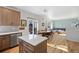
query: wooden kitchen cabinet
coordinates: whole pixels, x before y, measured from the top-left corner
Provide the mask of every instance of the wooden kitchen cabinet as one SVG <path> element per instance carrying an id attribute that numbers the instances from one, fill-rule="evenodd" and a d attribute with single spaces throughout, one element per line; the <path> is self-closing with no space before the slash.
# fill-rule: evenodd
<path id="1" fill-rule="evenodd" d="M 5 49 L 9 48 L 10 47 L 10 43 L 9 36 L 5 36 L 2 40 L 2 50 Z"/>
<path id="2" fill-rule="evenodd" d="M 11 24 L 13 26 L 19 26 L 20 24 L 20 13 L 16 11 L 12 11 L 14 12 L 10 12 L 12 13 L 12 17 Z"/>
<path id="3" fill-rule="evenodd" d="M 10 41 L 9 36 L 1 36 L 0 39 L 0 50 L 2 50 L 6 49 L 10 47 Z"/>
<path id="4" fill-rule="evenodd" d="M 0 26 L 2 23 L 2 8 L 0 8 Z"/>
<path id="5" fill-rule="evenodd" d="M 32 45 L 20 39 L 19 40 L 19 52 L 22 53 L 47 53 L 47 40 L 46 40 L 35 46 Z"/>
<path id="6" fill-rule="evenodd" d="M 0 50 L 2 50 L 2 37 L 0 37 Z"/>
<path id="7" fill-rule="evenodd" d="M 20 12 L 15 10 L 9 9 L 8 8 L 0 7 L 0 26 L 19 26 L 20 20 Z"/>

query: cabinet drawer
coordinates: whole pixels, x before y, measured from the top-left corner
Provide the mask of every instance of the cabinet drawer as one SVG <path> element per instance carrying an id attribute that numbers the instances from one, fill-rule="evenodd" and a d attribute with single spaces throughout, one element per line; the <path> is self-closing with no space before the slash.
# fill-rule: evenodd
<path id="1" fill-rule="evenodd" d="M 24 46 L 23 47 L 23 51 L 28 52 L 26 53 L 30 53 L 35 52 L 31 50 Z"/>
<path id="2" fill-rule="evenodd" d="M 32 48 L 27 45 L 23 44 L 23 46 L 26 50 L 27 49 L 31 51 L 35 51 L 34 50 L 33 46 Z"/>
<path id="3" fill-rule="evenodd" d="M 33 47 L 32 45 L 28 43 L 23 41 L 23 46 L 24 46 L 30 49 L 34 49 L 34 45 Z"/>

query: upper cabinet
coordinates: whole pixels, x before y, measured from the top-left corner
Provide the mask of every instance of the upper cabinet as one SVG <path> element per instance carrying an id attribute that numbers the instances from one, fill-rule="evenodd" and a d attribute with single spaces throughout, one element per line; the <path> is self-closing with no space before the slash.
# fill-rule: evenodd
<path id="1" fill-rule="evenodd" d="M 2 23 L 2 9 L 0 7 L 0 26 Z"/>
<path id="2" fill-rule="evenodd" d="M 20 12 L 15 10 L 10 9 L 2 7 L 0 7 L 0 26 L 19 26 L 20 22 Z"/>

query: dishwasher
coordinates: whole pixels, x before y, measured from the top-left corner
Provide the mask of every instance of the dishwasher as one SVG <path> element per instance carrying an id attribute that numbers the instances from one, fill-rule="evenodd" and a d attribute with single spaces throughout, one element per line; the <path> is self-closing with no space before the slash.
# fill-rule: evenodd
<path id="1" fill-rule="evenodd" d="M 13 47 L 18 45 L 18 43 L 17 40 L 18 42 L 17 38 L 17 34 L 11 34 L 10 37 L 10 47 Z"/>

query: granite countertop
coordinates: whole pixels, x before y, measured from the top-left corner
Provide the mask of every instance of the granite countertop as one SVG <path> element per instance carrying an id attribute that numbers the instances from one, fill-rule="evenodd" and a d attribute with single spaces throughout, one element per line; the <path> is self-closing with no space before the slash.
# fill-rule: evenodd
<path id="1" fill-rule="evenodd" d="M 23 32 L 23 30 L 19 30 L 19 31 L 7 32 L 0 33 L 0 36 L 5 35 L 14 34 L 15 33 L 19 33 Z"/>
<path id="2" fill-rule="evenodd" d="M 34 46 L 35 46 L 48 39 L 45 37 L 43 37 L 39 35 L 27 35 L 29 36 L 25 35 L 17 38 L 20 39 L 21 39 L 30 44 Z"/>

